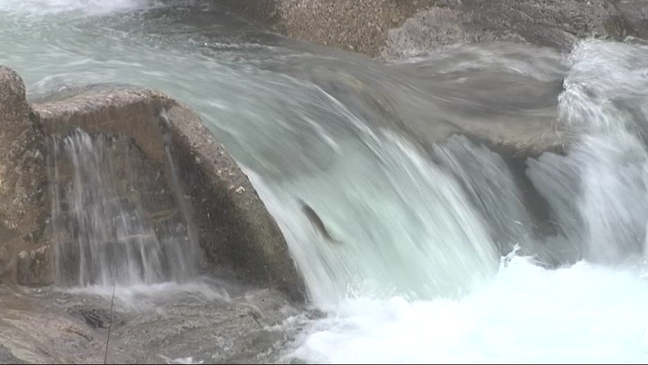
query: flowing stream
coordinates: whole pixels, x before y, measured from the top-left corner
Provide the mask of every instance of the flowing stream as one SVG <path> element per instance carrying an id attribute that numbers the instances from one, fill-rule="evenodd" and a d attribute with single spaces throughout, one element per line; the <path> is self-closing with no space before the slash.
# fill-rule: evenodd
<path id="1" fill-rule="evenodd" d="M 648 221 L 648 154 L 644 140 L 648 133 L 648 47 L 584 40 L 568 55 L 521 45 L 497 44 L 448 48 L 425 57 L 387 65 L 359 56 L 291 40 L 255 28 L 208 2 L 152 2 L 133 0 L 0 0 L 0 63 L 16 69 L 25 80 L 30 98 L 71 85 L 102 83 L 134 84 L 162 90 L 192 107 L 245 170 L 281 228 L 306 281 L 312 305 L 329 314 L 315 321 L 296 316 L 275 330 L 300 324 L 305 327 L 299 338 L 282 349 L 282 360 L 334 363 L 563 362 L 616 362 L 645 363 L 648 359 L 648 282 L 644 277 L 644 253 Z M 500 155 L 461 136 L 448 137 L 452 124 L 507 123 L 523 132 L 556 119 L 565 123 L 574 147 L 564 156 L 548 153 L 526 161 L 526 168 L 515 172 Z M 516 175 L 525 175 L 547 203 L 552 232 L 538 233 L 520 198 Z M 340 244 L 332 244 L 321 237 L 300 210 L 299 199 L 311 205 Z M 70 156 L 93 158 L 81 135 L 67 139 Z M 82 280 L 80 284 L 109 284 L 122 279 L 109 277 Z M 144 272 L 132 273 L 140 285 L 158 282 Z M 180 251 L 167 250 L 164 257 L 144 259 L 158 266 Z M 183 267 L 170 268 L 173 276 L 189 275 Z"/>

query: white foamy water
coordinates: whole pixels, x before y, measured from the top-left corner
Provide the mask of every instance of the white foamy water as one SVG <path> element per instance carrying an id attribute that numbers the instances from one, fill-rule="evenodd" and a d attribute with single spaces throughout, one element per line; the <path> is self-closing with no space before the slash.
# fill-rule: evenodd
<path id="1" fill-rule="evenodd" d="M 383 300 L 365 298 L 349 299 L 330 317 L 312 324 L 311 333 L 303 337 L 291 356 L 319 363 L 645 363 L 648 359 L 648 311 L 644 308 L 648 298 L 648 281 L 642 278 L 638 270 L 615 270 L 581 262 L 571 267 L 554 270 L 542 269 L 524 258 L 516 257 L 495 278 L 460 300 L 407 301 L 399 297 Z"/>

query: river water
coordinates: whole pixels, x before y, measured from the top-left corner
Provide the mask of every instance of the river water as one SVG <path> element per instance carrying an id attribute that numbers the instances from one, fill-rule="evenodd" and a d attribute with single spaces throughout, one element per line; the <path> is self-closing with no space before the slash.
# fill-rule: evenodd
<path id="1" fill-rule="evenodd" d="M 648 362 L 648 283 L 644 278 L 644 249 L 648 219 L 648 155 L 644 141 L 648 111 L 648 47 L 584 40 L 569 54 L 513 45 L 460 46 L 391 65 L 265 33 L 206 2 L 149 2 L 134 0 L 0 0 L 0 62 L 17 70 L 25 80 L 30 96 L 75 84 L 108 83 L 134 84 L 159 89 L 191 106 L 248 173 L 264 202 L 280 225 L 307 284 L 312 305 L 329 313 L 324 319 L 306 320 L 299 316 L 277 327 L 306 326 L 297 340 L 283 349 L 283 359 L 330 363 L 565 362 Z M 566 157 L 547 153 L 527 162 L 526 175 L 547 202 L 554 233 L 543 236 L 533 231 L 532 221 L 520 203 L 513 173 L 499 155 L 459 137 L 445 140 L 452 122 L 502 121 L 515 128 L 547 123 L 557 118 L 564 122 L 574 146 Z M 340 246 L 324 241 L 299 209 L 298 198 L 313 206 Z M 516 247 L 542 247 L 551 255 L 519 256 Z M 559 267 L 546 267 L 549 256 Z"/>

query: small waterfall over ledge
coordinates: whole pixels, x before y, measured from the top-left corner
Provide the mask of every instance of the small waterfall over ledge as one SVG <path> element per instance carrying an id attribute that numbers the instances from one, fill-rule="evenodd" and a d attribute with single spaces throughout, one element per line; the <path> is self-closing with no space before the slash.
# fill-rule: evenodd
<path id="1" fill-rule="evenodd" d="M 174 184 L 174 189 L 168 189 L 163 173 L 149 162 L 130 139 L 119 136 L 91 135 L 79 129 L 75 129 L 65 135 L 53 137 L 51 141 L 50 176 L 52 200 L 52 236 L 57 248 L 57 281 L 60 286 L 100 286 L 150 284 L 166 281 L 184 282 L 197 274 L 197 261 L 199 250 L 196 240 L 192 239 L 186 224 L 186 209 L 177 209 L 186 205 L 176 203 L 178 199 L 185 199 L 178 184 Z"/>

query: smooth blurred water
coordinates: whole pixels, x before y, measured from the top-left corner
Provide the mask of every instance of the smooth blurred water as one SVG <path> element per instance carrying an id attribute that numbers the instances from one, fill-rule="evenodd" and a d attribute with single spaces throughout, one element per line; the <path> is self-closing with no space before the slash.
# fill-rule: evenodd
<path id="1" fill-rule="evenodd" d="M 429 57 L 390 65 L 283 38 L 252 27 L 208 3 L 168 7 L 172 3 L 41 1 L 0 0 L 0 63 L 16 68 L 25 79 L 31 98 L 66 85 L 107 82 L 137 84 L 162 90 L 193 107 L 246 171 L 283 232 L 306 281 L 312 304 L 330 313 L 326 319 L 307 323 L 304 335 L 285 354 L 312 362 L 645 362 L 648 354 L 644 334 L 648 320 L 641 309 L 648 292 L 641 270 L 648 219 L 644 141 L 648 95 L 648 48 L 587 40 L 569 55 L 525 46 L 506 44 L 457 47 L 436 52 Z M 554 234 L 543 236 L 533 233 L 533 220 L 524 209 L 514 174 L 502 157 L 464 138 L 448 138 L 458 124 L 480 128 L 509 128 L 511 133 L 530 133 L 535 126 L 561 123 L 574 143 L 565 156 L 546 154 L 527 162 L 526 174 L 547 203 Z M 517 244 L 545 249 L 563 267 L 557 270 L 537 266 L 534 260 L 516 257 L 499 260 Z M 301 211 L 298 198 L 311 205 L 341 246 L 324 241 Z M 572 265 L 575 259 L 590 260 Z"/>
<path id="2" fill-rule="evenodd" d="M 50 142 L 50 189 L 52 204 L 50 227 L 57 254 L 57 285 L 62 286 L 117 286 L 149 285 L 167 281 L 184 282 L 197 277 L 200 249 L 191 229 L 183 223 L 190 221 L 183 192 L 179 184 L 175 184 L 172 195 L 150 183 L 138 184 L 135 173 L 155 175 L 138 164 L 142 159 L 129 142 L 105 136 L 91 136 L 78 128 L 63 136 L 53 136 Z M 156 200 L 158 209 L 168 216 L 156 221 L 151 219 L 150 200 Z M 173 179 L 178 179 L 173 158 L 169 156 Z M 179 209 L 167 208 L 175 203 Z M 174 212 L 179 218 L 173 219 Z M 131 193 L 140 190 L 139 194 Z"/>

